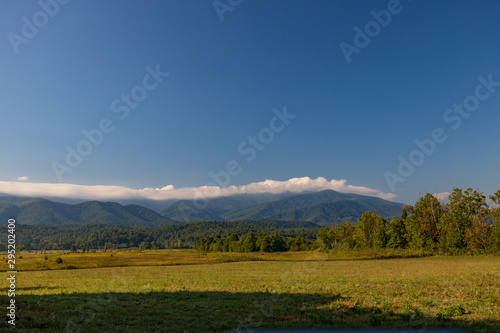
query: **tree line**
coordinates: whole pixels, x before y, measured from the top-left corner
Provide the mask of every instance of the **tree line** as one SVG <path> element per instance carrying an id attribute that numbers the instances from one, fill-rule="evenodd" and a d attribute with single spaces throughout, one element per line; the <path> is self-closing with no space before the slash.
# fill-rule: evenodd
<path id="1" fill-rule="evenodd" d="M 199 239 L 196 243 L 196 249 L 205 252 L 213 251 L 226 252 L 277 252 L 313 250 L 318 248 L 318 242 L 314 239 L 306 239 L 302 236 L 298 235 L 294 237 L 288 237 L 281 235 L 279 232 L 275 231 L 270 234 L 260 233 L 258 234 L 251 232 L 240 236 L 233 234 L 227 237 L 218 235 L 214 237 L 207 237 Z"/>
<path id="2" fill-rule="evenodd" d="M 381 249 L 385 248 L 398 249 L 423 250 L 436 253 L 463 253 L 467 252 L 500 253 L 500 190 L 490 196 L 491 204 L 489 205 L 483 193 L 469 188 L 465 190 L 454 188 L 446 204 L 438 200 L 435 195 L 428 193 L 417 201 L 413 206 L 405 205 L 401 216 L 388 221 L 375 213 L 368 211 L 362 214 L 355 226 L 346 221 L 335 227 L 320 229 L 314 240 L 307 240 L 299 236 L 291 237 L 275 232 L 268 234 L 247 233 L 239 237 L 234 234 L 228 237 L 221 236 L 200 238 L 196 243 L 196 248 L 201 251 L 270 252 L 312 250 L 316 249 L 331 250 Z"/>
<path id="3" fill-rule="evenodd" d="M 314 239 L 320 227 L 311 223 L 303 222 L 261 219 L 259 220 L 227 221 L 195 222 L 181 225 L 172 225 L 157 227 L 138 227 L 104 224 L 90 224 L 74 225 L 70 224 L 54 226 L 40 225 L 27 225 L 18 220 L 16 232 L 17 247 L 26 250 L 66 250 L 84 252 L 96 250 L 123 249 L 156 249 L 195 248 L 196 241 L 203 237 L 220 235 L 224 237 L 233 234 L 241 235 L 249 232 L 270 234 L 276 230 L 280 230 L 281 234 L 288 237 L 302 236 L 306 239 Z M 6 251 L 6 242 L 0 242 L 0 251 Z M 5 228 L 0 234 L 1 239 L 7 239 Z"/>
<path id="4" fill-rule="evenodd" d="M 388 221 L 375 214 L 368 212 L 364 213 L 355 226 L 348 223 L 343 223 L 334 228 L 320 230 L 316 238 L 323 249 L 398 248 L 416 250 L 426 250 L 445 253 L 484 252 L 498 253 L 500 249 L 500 190 L 490 196 L 491 204 L 489 206 L 483 193 L 469 188 L 464 191 L 455 187 L 448 198 L 448 203 L 444 204 L 433 195 L 428 193 L 417 201 L 414 206 L 404 206 L 401 217 Z"/>

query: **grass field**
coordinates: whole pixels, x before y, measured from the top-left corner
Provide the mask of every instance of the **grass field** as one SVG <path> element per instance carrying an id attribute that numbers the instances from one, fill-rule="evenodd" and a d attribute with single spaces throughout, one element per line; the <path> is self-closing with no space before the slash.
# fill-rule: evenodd
<path id="1" fill-rule="evenodd" d="M 17 285 L 17 331 L 24 332 L 221 332 L 247 328 L 340 327 L 396 327 L 400 328 L 449 327 L 465 328 L 474 332 L 500 332 L 500 257 L 438 257 L 387 259 L 358 259 L 338 258 L 330 254 L 319 253 L 253 254 L 205 254 L 192 251 L 128 251 L 116 253 L 66 254 L 49 254 L 47 260 L 40 254 L 24 254 L 18 264 Z M 58 264 L 54 261 L 59 256 L 64 261 Z"/>

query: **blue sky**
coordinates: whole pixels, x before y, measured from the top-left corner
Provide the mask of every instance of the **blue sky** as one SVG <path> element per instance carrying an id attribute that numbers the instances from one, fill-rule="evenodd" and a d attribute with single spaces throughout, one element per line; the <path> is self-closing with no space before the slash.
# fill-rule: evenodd
<path id="1" fill-rule="evenodd" d="M 40 185 L 48 190 L 55 184 L 118 186 L 131 189 L 162 188 L 172 184 L 175 188 L 198 187 L 214 181 L 208 174 L 225 170 L 229 160 L 238 162 L 239 172 L 229 178 L 229 185 L 239 186 L 271 180 L 280 181 L 303 177 L 345 180 L 347 184 L 395 195 L 392 200 L 413 204 L 421 192 L 449 192 L 454 186 L 479 188 L 488 195 L 500 188 L 499 167 L 500 86 L 481 87 L 479 91 L 484 96 L 456 130 L 451 127 L 457 122 L 442 119 L 448 109 L 467 100 L 473 104 L 480 78 L 500 83 L 500 3 L 496 1 L 440 1 L 422 0 L 342 1 L 242 0 L 221 0 L 219 4 L 237 4 L 220 16 L 211 1 L 71 1 L 65 4 L 47 0 L 41 1 L 54 17 L 39 12 L 44 10 L 37 1 L 3 1 L 1 6 L 0 81 L 2 121 L 0 125 L 0 193 L 40 195 Z M 398 177 L 399 155 L 407 160 L 418 147 L 413 141 L 428 139 L 435 128 L 441 128 L 446 137 L 412 173 L 391 187 L 386 180 L 387 171 Z M 102 119 L 110 119 L 113 132 L 104 134 L 90 154 L 58 178 L 54 169 L 54 161 L 66 165 L 67 146 L 74 150 L 85 137 L 81 131 L 98 128 Z M 365 32 L 366 24 L 375 20 L 372 13 L 390 8 L 395 10 L 386 26 L 371 32 L 370 43 L 352 55 L 349 64 L 340 46 L 342 42 L 355 46 L 355 26 Z M 170 73 L 157 82 L 151 77 L 145 82 L 155 86 L 122 121 L 110 105 L 125 94 L 140 93 L 147 67 Z M 269 135 L 270 121 L 284 109 L 296 116 L 264 146 L 249 163 L 237 147 L 250 148 L 248 136 Z M 25 21 L 40 24 L 36 33 L 23 28 Z"/>

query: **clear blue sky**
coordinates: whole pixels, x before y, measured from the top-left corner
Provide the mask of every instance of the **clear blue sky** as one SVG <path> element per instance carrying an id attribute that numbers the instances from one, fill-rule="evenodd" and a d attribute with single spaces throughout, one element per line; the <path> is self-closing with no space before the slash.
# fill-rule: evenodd
<path id="1" fill-rule="evenodd" d="M 413 140 L 429 138 L 434 128 L 442 128 L 448 137 L 404 182 L 395 184 L 396 201 L 414 203 L 419 193 L 451 191 L 454 186 L 479 188 L 489 194 L 500 188 L 499 163 L 500 86 L 494 89 L 456 130 L 442 118 L 446 110 L 475 94 L 479 75 L 500 83 L 500 1 L 462 1 L 400 0 L 399 13 L 391 15 L 391 21 L 371 38 L 370 43 L 347 61 L 339 45 L 342 41 L 354 46 L 355 26 L 365 29 L 365 25 L 374 19 L 370 12 L 386 9 L 392 1 L 347 1 L 247 0 L 225 12 L 222 21 L 210 0 L 148 1 L 72 1 L 60 6 L 54 17 L 35 15 L 42 10 L 37 1 L 2 1 L 0 15 L 0 108 L 2 115 L 0 126 L 0 180 L 8 182 L 26 175 L 32 183 L 59 183 L 52 166 L 53 160 L 64 164 L 67 146 L 75 148 L 84 137 L 81 130 L 97 128 L 104 117 L 110 119 L 115 127 L 71 173 L 64 174 L 63 183 L 86 185 L 115 185 L 137 188 L 173 185 L 177 188 L 202 186 L 211 181 L 209 172 L 223 170 L 230 159 L 238 161 L 243 171 L 230 179 L 230 185 L 243 185 L 268 179 L 285 180 L 296 177 L 346 179 L 348 184 L 372 188 L 387 193 L 392 191 L 383 175 L 387 171 L 397 174 L 399 154 L 407 159 L 416 146 Z M 111 103 L 142 83 L 147 67 L 157 67 L 169 74 L 123 121 L 111 108 Z M 282 109 L 297 116 L 249 163 L 238 151 L 238 145 L 268 126 L 274 115 L 273 108 Z M 23 17 L 33 24 L 34 16 L 42 26 L 14 50 L 11 32 L 22 37 Z"/>

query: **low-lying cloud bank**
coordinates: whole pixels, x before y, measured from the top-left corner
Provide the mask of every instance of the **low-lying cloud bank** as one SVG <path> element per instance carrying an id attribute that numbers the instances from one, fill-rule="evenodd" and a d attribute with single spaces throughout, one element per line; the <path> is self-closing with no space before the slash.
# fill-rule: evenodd
<path id="1" fill-rule="evenodd" d="M 362 195 L 373 196 L 388 200 L 394 200 L 396 195 L 361 186 L 346 185 L 346 180 L 328 180 L 322 177 L 314 179 L 307 177 L 295 178 L 284 181 L 267 180 L 240 186 L 231 186 L 224 188 L 213 186 L 190 187 L 177 189 L 172 185 L 168 185 L 161 188 L 150 188 L 136 189 L 118 186 L 65 184 L 57 183 L 39 183 L 6 181 L 0 181 L 0 193 L 19 196 L 38 197 L 53 197 L 92 200 L 144 199 L 153 200 L 187 199 L 208 198 L 241 194 L 273 193 L 292 192 L 316 191 L 329 189 L 345 193 L 353 193 Z"/>
<path id="2" fill-rule="evenodd" d="M 435 193 L 434 196 L 440 201 L 448 201 L 448 198 L 451 193 L 449 192 L 443 192 L 439 193 Z"/>

